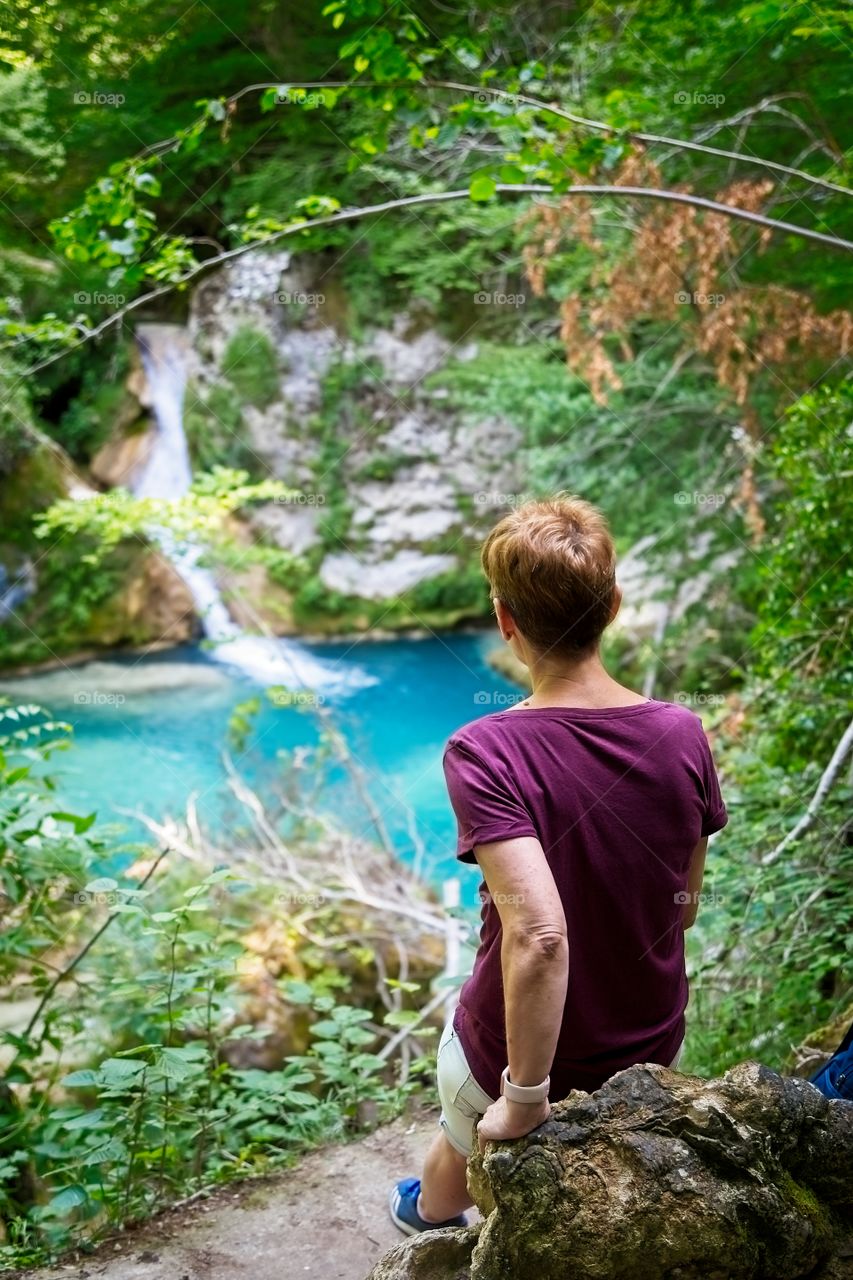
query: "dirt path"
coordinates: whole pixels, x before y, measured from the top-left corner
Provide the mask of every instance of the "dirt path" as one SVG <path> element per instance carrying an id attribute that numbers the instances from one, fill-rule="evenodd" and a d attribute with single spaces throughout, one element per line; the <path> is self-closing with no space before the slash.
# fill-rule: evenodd
<path id="1" fill-rule="evenodd" d="M 351 1144 L 323 1148 L 306 1155 L 293 1169 L 220 1189 L 208 1199 L 163 1214 L 120 1240 L 107 1242 L 82 1262 L 16 1273 L 27 1280 L 295 1280 L 303 1276 L 320 1280 L 364 1280 L 374 1262 L 392 1245 L 403 1239 L 388 1217 L 386 1202 L 388 1189 L 396 1178 L 419 1172 L 425 1149 L 435 1130 L 437 1112 L 422 1109 Z"/>

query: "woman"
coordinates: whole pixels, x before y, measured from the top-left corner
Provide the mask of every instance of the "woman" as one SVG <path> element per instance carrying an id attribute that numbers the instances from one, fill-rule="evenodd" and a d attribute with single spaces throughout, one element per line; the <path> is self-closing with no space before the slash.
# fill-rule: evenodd
<path id="1" fill-rule="evenodd" d="M 547 1119 L 551 1104 L 575 1089 L 593 1091 L 614 1073 L 642 1061 L 675 1066 L 682 1047 L 688 994 L 683 935 L 696 919 L 708 837 L 728 821 L 702 721 L 684 706 L 648 699 L 620 684 L 607 673 L 600 658 L 600 638 L 620 607 L 613 542 L 603 514 L 579 498 L 560 496 L 524 504 L 502 519 L 483 544 L 482 559 L 501 636 L 530 671 L 533 693 L 510 709 L 471 722 L 449 738 L 444 759 L 445 776 L 459 828 L 458 857 L 478 864 L 483 876 L 482 930 L 474 968 L 439 1045 L 437 1066 L 442 1126 L 428 1153 L 422 1178 L 400 1181 L 391 1192 L 391 1217 L 406 1234 L 465 1222 L 467 1158 L 474 1143 L 522 1137 Z"/>

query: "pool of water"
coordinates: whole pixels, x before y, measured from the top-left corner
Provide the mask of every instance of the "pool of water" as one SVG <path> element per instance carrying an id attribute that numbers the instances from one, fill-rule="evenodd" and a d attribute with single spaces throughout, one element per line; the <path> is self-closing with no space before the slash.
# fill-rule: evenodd
<path id="1" fill-rule="evenodd" d="M 296 695 L 296 706 L 264 699 L 244 744 L 229 746 L 228 727 L 235 708 L 264 691 L 250 676 L 190 646 L 143 658 L 127 657 L 0 683 L 0 691 L 14 698 L 36 702 L 74 726 L 74 745 L 69 753 L 55 757 L 60 797 L 75 813 L 97 812 L 99 821 L 121 821 L 134 838 L 146 833 L 135 813 L 141 811 L 157 819 L 185 814 L 188 797 L 194 796 L 200 820 L 227 845 L 228 829 L 244 821 L 226 784 L 222 752 L 227 746 L 237 767 L 262 797 L 294 776 L 294 752 L 317 745 L 319 726 L 308 695 Z M 321 705 L 342 733 L 398 854 L 436 885 L 449 875 L 461 874 L 465 901 L 473 902 L 479 877 L 454 861 L 454 820 L 444 788 L 441 761 L 443 743 L 458 725 L 508 705 L 519 693 L 489 667 L 484 656 L 496 642 L 489 634 L 300 646 L 318 663 Z M 343 771 L 333 768 L 316 804 L 352 830 L 371 836 L 371 819 Z"/>

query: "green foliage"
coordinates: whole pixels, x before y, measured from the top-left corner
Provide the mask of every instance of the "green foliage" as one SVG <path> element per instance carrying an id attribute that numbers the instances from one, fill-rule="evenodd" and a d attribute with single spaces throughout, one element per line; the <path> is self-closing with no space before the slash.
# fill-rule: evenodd
<path id="1" fill-rule="evenodd" d="M 56 488 L 45 499 L 47 506 L 34 517 L 30 503 L 37 490 L 33 488 L 23 511 L 15 514 L 21 544 L 36 552 L 39 562 L 38 589 L 20 611 L 20 620 L 11 617 L 0 626 L 0 660 L 5 665 L 41 661 L 94 644 L 140 643 L 148 638 L 143 619 L 136 634 L 122 615 L 121 591 L 136 574 L 157 530 L 166 529 L 177 539 L 197 541 L 225 557 L 233 542 L 224 524 L 227 517 L 252 503 L 293 495 L 280 481 L 266 480 L 253 484 L 246 472 L 219 467 L 197 476 L 189 493 L 179 500 L 136 498 L 121 488 L 84 499 L 55 498 Z M 49 449 L 32 454 L 33 464 L 52 460 Z M 20 484 L 8 486 L 7 506 L 20 491 Z M 41 553 L 44 546 L 50 546 L 50 556 Z M 55 479 L 54 471 L 48 470 L 47 480 Z M 0 488 L 0 503 L 7 493 Z"/>
<path id="2" fill-rule="evenodd" d="M 234 385 L 216 383 L 202 392 L 192 384 L 187 389 L 184 408 L 184 427 L 188 445 L 195 470 L 211 470 L 218 465 L 243 470 L 256 477 L 261 469 L 260 462 L 248 443 L 242 411 L 242 398 Z"/>
<path id="3" fill-rule="evenodd" d="M 519 431 L 522 468 L 529 478 L 530 496 L 564 490 L 584 495 L 611 516 L 620 550 L 652 534 L 665 535 L 661 548 L 683 545 L 685 528 L 695 525 L 696 507 L 680 500 L 695 490 L 714 492 L 719 487 L 714 474 L 732 471 L 726 452 L 731 432 L 713 380 L 706 371 L 683 370 L 675 387 L 649 406 L 675 355 L 662 333 L 648 335 L 656 355 L 620 367 L 624 386 L 604 405 L 597 404 L 588 386 L 566 369 L 563 354 L 550 344 L 538 343 L 513 346 L 483 342 L 475 358 L 456 362 L 429 376 L 425 384 L 432 390 L 447 389 L 451 404 L 472 416 L 509 420 Z M 507 495 L 507 503 L 524 495 Z"/>
<path id="4" fill-rule="evenodd" d="M 13 364 L 6 358 L 0 356 L 0 486 L 21 460 L 24 455 L 33 450 L 35 443 L 32 432 L 33 422 L 32 409 L 23 378 Z"/>
<path id="5" fill-rule="evenodd" d="M 210 472 L 196 476 L 188 493 L 181 499 L 137 498 L 126 491 L 119 489 L 83 500 L 64 499 L 56 503 L 41 515 L 36 524 L 36 536 L 42 540 L 61 535 L 90 535 L 96 544 L 91 557 L 100 558 L 124 540 L 160 528 L 167 529 L 180 539 L 198 538 L 212 543 L 222 538 L 222 522 L 224 517 L 254 502 L 294 496 L 293 492 L 277 479 L 251 483 L 247 473 L 218 466 Z"/>
<path id="6" fill-rule="evenodd" d="M 134 851 L 105 843 L 90 814 L 81 818 L 58 807 L 48 769 L 53 752 L 68 745 L 69 726 L 50 721 L 38 706 L 6 707 L 0 709 L 0 884 L 6 913 L 0 939 L 0 986 L 40 1002 L 25 1026 L 13 1016 L 0 1032 L 0 1047 L 8 1064 L 0 1106 L 0 1215 L 8 1227 L 0 1258 L 6 1264 L 37 1260 L 129 1219 L 136 1219 L 193 1190 L 285 1162 L 305 1146 L 356 1131 L 362 1103 L 374 1103 L 382 1116 L 398 1108 L 404 1095 L 374 1050 L 378 1040 L 372 1010 L 349 1004 L 333 993 L 348 981 L 304 953 L 305 980 L 287 986 L 287 999 L 306 1026 L 307 1048 L 268 1072 L 231 1064 L 241 1045 L 258 1035 L 241 1011 L 241 939 L 262 908 L 269 912 L 271 888 L 222 869 L 211 872 L 163 863 L 142 880 L 118 869 Z M 113 869 L 109 875 L 97 873 L 107 857 Z"/>
<path id="7" fill-rule="evenodd" d="M 490 608 L 488 585 L 478 564 L 475 560 L 462 568 L 424 580 L 406 593 L 404 599 L 415 614 L 433 615 L 437 611 L 469 617 L 486 617 Z"/>
<path id="8" fill-rule="evenodd" d="M 354 478 L 359 481 L 370 481 L 387 482 L 393 479 L 398 470 L 408 461 L 407 457 L 384 453 L 380 453 L 368 460 L 357 472 Z"/>
<path id="9" fill-rule="evenodd" d="M 248 325 L 237 329 L 229 340 L 223 356 L 221 369 L 223 376 L 231 382 L 244 403 L 248 403 L 260 408 L 268 406 L 279 394 L 279 380 L 278 363 L 275 349 L 268 335 Z"/>
<path id="10" fill-rule="evenodd" d="M 767 543 L 763 546 L 754 597 L 757 621 L 749 642 L 754 675 L 763 687 L 762 720 L 774 730 L 774 760 L 789 767 L 803 767 L 830 754 L 853 698 L 853 670 L 849 661 L 848 631 L 853 602 L 853 569 L 843 551 L 853 545 L 853 506 L 850 501 L 850 424 L 853 407 L 853 382 L 847 380 L 835 386 L 828 385 L 803 397 L 790 409 L 774 434 L 764 466 L 773 492 Z M 802 697 L 804 680 L 809 693 Z"/>
<path id="11" fill-rule="evenodd" d="M 75 460 L 84 461 L 91 457 L 109 436 L 113 429 L 131 427 L 138 417 L 138 403 L 127 390 L 124 384 L 129 365 L 128 348 L 123 345 L 116 348 L 110 359 L 106 370 L 90 366 L 84 373 L 80 392 L 62 416 L 53 435 Z"/>
<path id="12" fill-rule="evenodd" d="M 735 586 L 754 610 L 755 623 L 738 663 L 744 685 L 735 710 L 742 708 L 736 724 L 716 740 L 732 821 L 712 849 L 709 867 L 711 910 L 700 921 L 700 947 L 694 950 L 694 1025 L 690 1052 L 705 1069 L 717 1070 L 750 1053 L 779 1067 L 792 1048 L 849 1005 L 849 976 L 853 938 L 853 851 L 849 831 L 851 783 L 846 767 L 818 808 L 812 822 L 776 856 L 775 849 L 806 811 L 848 721 L 853 673 L 844 641 L 853 596 L 849 566 L 838 552 L 852 538 L 845 472 L 849 459 L 850 381 L 805 395 L 786 415 L 763 459 L 764 482 L 772 496 L 767 540 L 755 557 L 755 572 L 740 576 Z"/>

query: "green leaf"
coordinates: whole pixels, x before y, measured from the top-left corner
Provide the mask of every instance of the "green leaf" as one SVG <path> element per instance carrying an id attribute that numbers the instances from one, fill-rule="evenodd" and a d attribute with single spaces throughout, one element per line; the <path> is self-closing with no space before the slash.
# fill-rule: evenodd
<path id="1" fill-rule="evenodd" d="M 51 1198 L 48 1206 L 54 1213 L 63 1214 L 88 1202 L 89 1196 L 85 1188 L 77 1184 L 73 1184 L 63 1189 Z"/>
<path id="2" fill-rule="evenodd" d="M 69 1088 L 84 1087 L 92 1087 L 98 1085 L 101 1081 L 100 1073 L 90 1069 L 82 1069 L 65 1076 L 61 1081 L 62 1085 Z"/>
<path id="3" fill-rule="evenodd" d="M 392 1010 L 385 1015 L 384 1022 L 385 1026 L 400 1027 L 407 1026 L 417 1021 L 420 1015 L 416 1010 Z"/>
<path id="4" fill-rule="evenodd" d="M 109 893 L 115 891 L 118 887 L 118 882 L 112 878 L 106 877 L 102 877 L 88 883 L 85 887 L 85 892 L 90 893 Z"/>
<path id="5" fill-rule="evenodd" d="M 495 180 L 488 171 L 482 170 L 474 175 L 469 186 L 469 193 L 472 200 L 479 202 L 489 201 L 494 195 L 496 188 Z"/>

